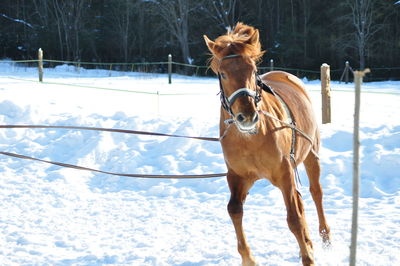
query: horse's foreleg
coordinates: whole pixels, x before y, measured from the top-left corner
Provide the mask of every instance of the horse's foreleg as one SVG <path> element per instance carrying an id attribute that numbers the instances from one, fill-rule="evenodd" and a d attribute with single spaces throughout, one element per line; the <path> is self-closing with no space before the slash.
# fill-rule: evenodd
<path id="1" fill-rule="evenodd" d="M 286 207 L 287 211 L 287 220 L 289 228 L 295 236 L 300 248 L 300 251 L 303 265 L 314 265 L 313 250 L 313 246 L 309 234 L 304 211 L 303 202 L 300 195 L 297 191 L 295 187 L 293 170 L 290 165 L 290 163 L 287 159 L 285 169 L 281 177 L 281 181 L 280 188 L 282 192 Z"/>
<path id="2" fill-rule="evenodd" d="M 330 245 L 330 229 L 327 224 L 323 208 L 322 198 L 323 194 L 322 188 L 319 180 L 320 178 L 320 163 L 318 159 L 311 151 L 304 162 L 304 164 L 310 183 L 310 191 L 313 199 L 315 203 L 318 215 L 319 223 L 319 232 L 322 238 L 325 245 Z"/>
<path id="3" fill-rule="evenodd" d="M 238 251 L 242 258 L 242 265 L 251 266 L 256 265 L 255 260 L 251 253 L 249 245 L 247 243 L 242 224 L 243 212 L 243 205 L 247 195 L 249 189 L 250 189 L 254 182 L 247 180 L 243 179 L 237 175 L 228 171 L 227 179 L 231 193 L 231 196 L 227 208 L 233 224 L 234 226 L 237 239 L 237 243 Z"/>

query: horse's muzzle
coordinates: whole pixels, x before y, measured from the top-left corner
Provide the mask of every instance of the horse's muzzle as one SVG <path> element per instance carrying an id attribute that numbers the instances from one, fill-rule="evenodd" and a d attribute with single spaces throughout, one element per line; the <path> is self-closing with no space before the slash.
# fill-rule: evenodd
<path id="1" fill-rule="evenodd" d="M 256 134 L 257 132 L 257 128 L 256 126 L 259 119 L 259 117 L 258 112 L 255 112 L 251 114 L 246 114 L 240 113 L 236 114 L 235 117 L 236 124 L 240 132 L 241 131 L 243 133 Z"/>

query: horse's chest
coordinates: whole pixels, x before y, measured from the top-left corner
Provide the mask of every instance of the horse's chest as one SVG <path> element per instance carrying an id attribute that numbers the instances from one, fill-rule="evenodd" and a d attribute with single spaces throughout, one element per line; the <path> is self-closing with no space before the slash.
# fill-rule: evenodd
<path id="1" fill-rule="evenodd" d="M 260 178 L 269 178 L 270 175 L 275 163 L 276 162 L 280 161 L 276 153 L 271 153 L 271 151 L 264 146 L 256 146 L 248 144 L 242 145 L 237 144 L 235 145 L 224 145 L 222 146 L 226 163 L 228 167 L 238 174 L 241 175 L 254 175 Z"/>

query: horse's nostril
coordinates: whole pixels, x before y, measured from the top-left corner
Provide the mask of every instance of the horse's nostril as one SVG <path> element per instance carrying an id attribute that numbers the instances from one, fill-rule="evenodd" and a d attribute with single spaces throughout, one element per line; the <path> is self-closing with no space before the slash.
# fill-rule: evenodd
<path id="1" fill-rule="evenodd" d="M 259 116 L 257 112 L 255 112 L 253 116 L 252 122 L 256 123 L 257 121 L 258 123 Z"/>
<path id="2" fill-rule="evenodd" d="M 239 123 L 244 121 L 245 119 L 244 115 L 241 113 L 240 113 L 236 115 L 236 119 Z"/>

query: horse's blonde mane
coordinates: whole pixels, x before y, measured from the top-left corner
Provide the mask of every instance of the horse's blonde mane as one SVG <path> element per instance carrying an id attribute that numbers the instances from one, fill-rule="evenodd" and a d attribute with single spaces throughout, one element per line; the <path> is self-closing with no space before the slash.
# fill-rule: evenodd
<path id="1" fill-rule="evenodd" d="M 220 59 L 226 56 L 235 54 L 239 54 L 245 57 L 251 58 L 253 61 L 258 62 L 261 58 L 264 53 L 261 49 L 261 45 L 259 41 L 259 35 L 258 30 L 251 26 L 246 25 L 240 22 L 239 21 L 233 29 L 229 29 L 225 35 L 220 36 L 215 40 L 215 44 L 214 49 L 212 52 L 212 56 L 210 59 L 210 66 L 215 73 L 218 68 Z"/>

